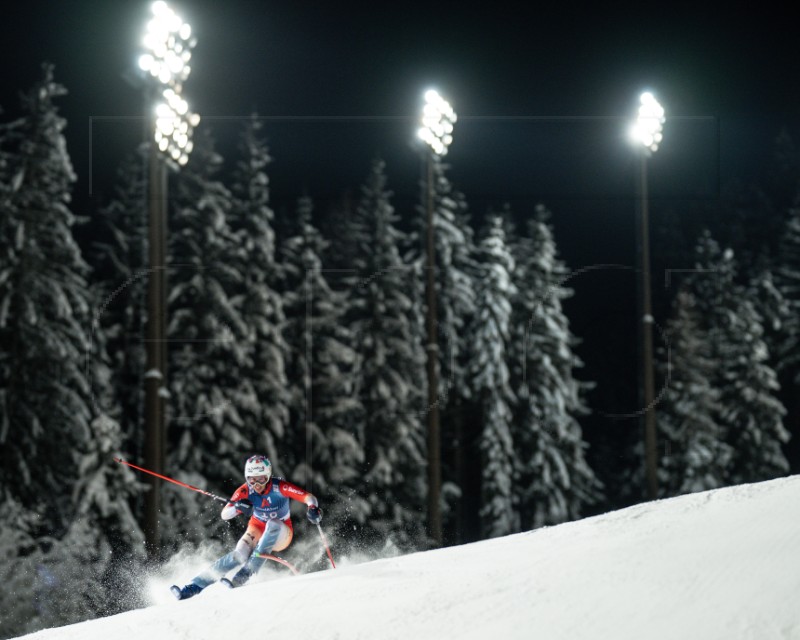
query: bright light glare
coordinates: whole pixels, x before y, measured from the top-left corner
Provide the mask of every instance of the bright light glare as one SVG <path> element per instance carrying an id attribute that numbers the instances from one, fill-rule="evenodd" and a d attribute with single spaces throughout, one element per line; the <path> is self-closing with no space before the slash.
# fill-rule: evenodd
<path id="1" fill-rule="evenodd" d="M 182 166 L 188 162 L 188 155 L 194 146 L 191 141 L 193 130 L 199 123 L 200 119 L 199 115 L 191 112 L 188 107 L 188 103 L 179 95 L 171 89 L 166 89 L 163 93 L 164 102 L 159 103 L 156 107 L 156 125 L 154 135 L 155 141 L 159 149 L 170 159 Z"/>
<path id="2" fill-rule="evenodd" d="M 165 15 L 169 13 L 169 9 L 165 1 L 161 0 L 156 0 L 151 6 L 151 10 L 154 15 L 160 17 Z"/>
<path id="3" fill-rule="evenodd" d="M 157 105 L 154 136 L 158 149 L 165 154 L 166 158 L 180 165 L 185 165 L 192 148 L 192 131 L 199 123 L 200 117 L 189 110 L 188 103 L 181 96 L 182 83 L 187 79 L 191 70 L 189 65 L 192 49 L 196 43 L 190 27 L 162 0 L 158 0 L 151 5 L 152 16 L 148 22 L 143 42 L 146 51 L 139 57 L 139 67 L 162 85 L 161 93 L 164 101 Z"/>
<path id="4" fill-rule="evenodd" d="M 148 54 L 144 54 L 140 56 L 138 63 L 140 68 L 144 71 L 149 71 L 154 63 L 154 59 L 152 55 Z"/>
<path id="5" fill-rule="evenodd" d="M 633 141 L 644 146 L 651 152 L 655 152 L 663 138 L 662 132 L 665 119 L 664 110 L 650 91 L 641 94 L 637 120 L 631 127 L 630 134 Z"/>
<path id="6" fill-rule="evenodd" d="M 189 62 L 195 42 L 191 37 L 191 27 L 183 22 L 163 0 L 159 0 L 151 5 L 152 17 L 147 24 L 147 30 L 142 42 L 147 52 L 139 59 L 139 65 L 144 71 L 148 72 L 162 84 L 178 88 L 187 78 L 190 72 Z"/>
<path id="7" fill-rule="evenodd" d="M 431 89 L 425 92 L 425 103 L 422 114 L 421 125 L 417 133 L 419 138 L 423 140 L 437 156 L 444 156 L 453 140 L 452 134 L 453 126 L 458 118 L 449 103 L 444 100 L 435 90 Z"/>

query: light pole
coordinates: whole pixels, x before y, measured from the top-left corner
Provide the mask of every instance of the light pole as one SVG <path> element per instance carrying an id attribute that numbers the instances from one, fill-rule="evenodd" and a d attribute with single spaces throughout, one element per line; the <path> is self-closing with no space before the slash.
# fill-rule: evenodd
<path id="1" fill-rule="evenodd" d="M 650 92 L 641 93 L 637 119 L 631 129 L 631 136 L 638 145 L 640 152 L 639 190 L 640 204 L 638 237 L 641 278 L 640 302 L 642 351 L 641 376 L 643 396 L 646 488 L 648 499 L 655 500 L 658 494 L 656 432 L 654 404 L 654 373 L 652 331 L 653 322 L 650 281 L 649 224 L 647 181 L 647 159 L 657 150 L 662 138 L 662 132 L 664 121 L 664 109 Z"/>
<path id="2" fill-rule="evenodd" d="M 192 148 L 192 130 L 199 122 L 199 116 L 191 113 L 185 100 L 181 97 L 182 85 L 190 73 L 189 61 L 195 41 L 191 36 L 191 28 L 174 13 L 163 0 L 159 0 L 151 5 L 152 14 L 143 41 L 145 52 L 139 59 L 139 67 L 146 75 L 147 105 L 154 110 L 149 116 L 152 125 L 148 165 L 148 227 L 149 267 L 147 305 L 147 360 L 145 377 L 145 466 L 158 473 L 164 473 L 166 446 L 166 403 L 168 396 L 166 338 L 167 308 L 166 279 L 167 209 L 168 168 L 176 169 L 186 164 Z M 160 545 L 159 515 L 161 510 L 160 484 L 155 477 L 149 476 L 149 490 L 145 495 L 144 530 L 148 553 L 155 556 Z"/>
<path id="3" fill-rule="evenodd" d="M 437 305 L 435 287 L 435 235 L 434 212 L 435 197 L 434 178 L 434 161 L 445 155 L 452 140 L 453 126 L 457 118 L 451 106 L 434 90 L 428 90 L 426 94 L 418 136 L 425 142 L 426 174 L 426 302 L 427 306 L 426 317 L 428 398 L 427 409 L 428 481 L 428 520 L 429 534 L 434 543 L 440 546 L 442 541 L 441 490 L 441 446 L 438 380 L 439 355 L 437 329 Z"/>

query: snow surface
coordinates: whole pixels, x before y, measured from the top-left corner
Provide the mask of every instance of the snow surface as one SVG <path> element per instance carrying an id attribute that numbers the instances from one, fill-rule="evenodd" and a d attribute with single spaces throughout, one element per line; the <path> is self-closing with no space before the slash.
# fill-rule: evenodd
<path id="1" fill-rule="evenodd" d="M 29 634 L 25 638 L 47 640 L 101 640 L 133 638 L 195 640 L 250 637 L 313 640 L 454 639 L 462 640 L 563 638 L 571 640 L 800 639 L 800 475 L 763 483 L 740 486 L 649 503 L 576 522 L 462 546 L 360 563 L 340 559 L 337 570 L 272 579 L 231 591 L 215 584 L 191 601 L 172 601 L 163 578 L 155 587 L 163 603 L 106 618 Z M 184 567 L 176 580 L 187 580 L 195 567 Z"/>

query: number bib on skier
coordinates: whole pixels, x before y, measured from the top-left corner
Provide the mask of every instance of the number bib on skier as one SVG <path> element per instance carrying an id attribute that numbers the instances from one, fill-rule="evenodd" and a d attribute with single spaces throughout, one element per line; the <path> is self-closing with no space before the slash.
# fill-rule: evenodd
<path id="1" fill-rule="evenodd" d="M 231 502 L 247 498 L 254 505 L 253 517 L 263 522 L 267 522 L 271 519 L 289 520 L 290 514 L 289 499 L 291 499 L 308 504 L 312 502 L 316 503 L 310 493 L 281 478 L 273 477 L 264 491 L 260 494 L 246 484 L 241 485 L 231 498 Z M 307 500 L 308 496 L 313 500 Z"/>

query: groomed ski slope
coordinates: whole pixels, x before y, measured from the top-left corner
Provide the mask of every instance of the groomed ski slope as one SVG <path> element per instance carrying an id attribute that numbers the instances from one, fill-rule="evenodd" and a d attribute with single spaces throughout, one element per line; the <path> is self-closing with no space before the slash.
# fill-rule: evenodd
<path id="1" fill-rule="evenodd" d="M 192 600 L 162 604 L 102 619 L 30 634 L 26 638 L 41 640 L 121 640 L 125 639 L 218 640 L 237 638 L 324 640 L 436 639 L 441 640 L 543 640 L 559 638 L 571 640 L 743 640 L 800 639 L 800 475 L 763 483 L 741 486 L 641 505 L 581 521 L 463 546 L 352 565 L 342 561 L 336 570 L 263 582 L 232 591 L 214 585 Z"/>

